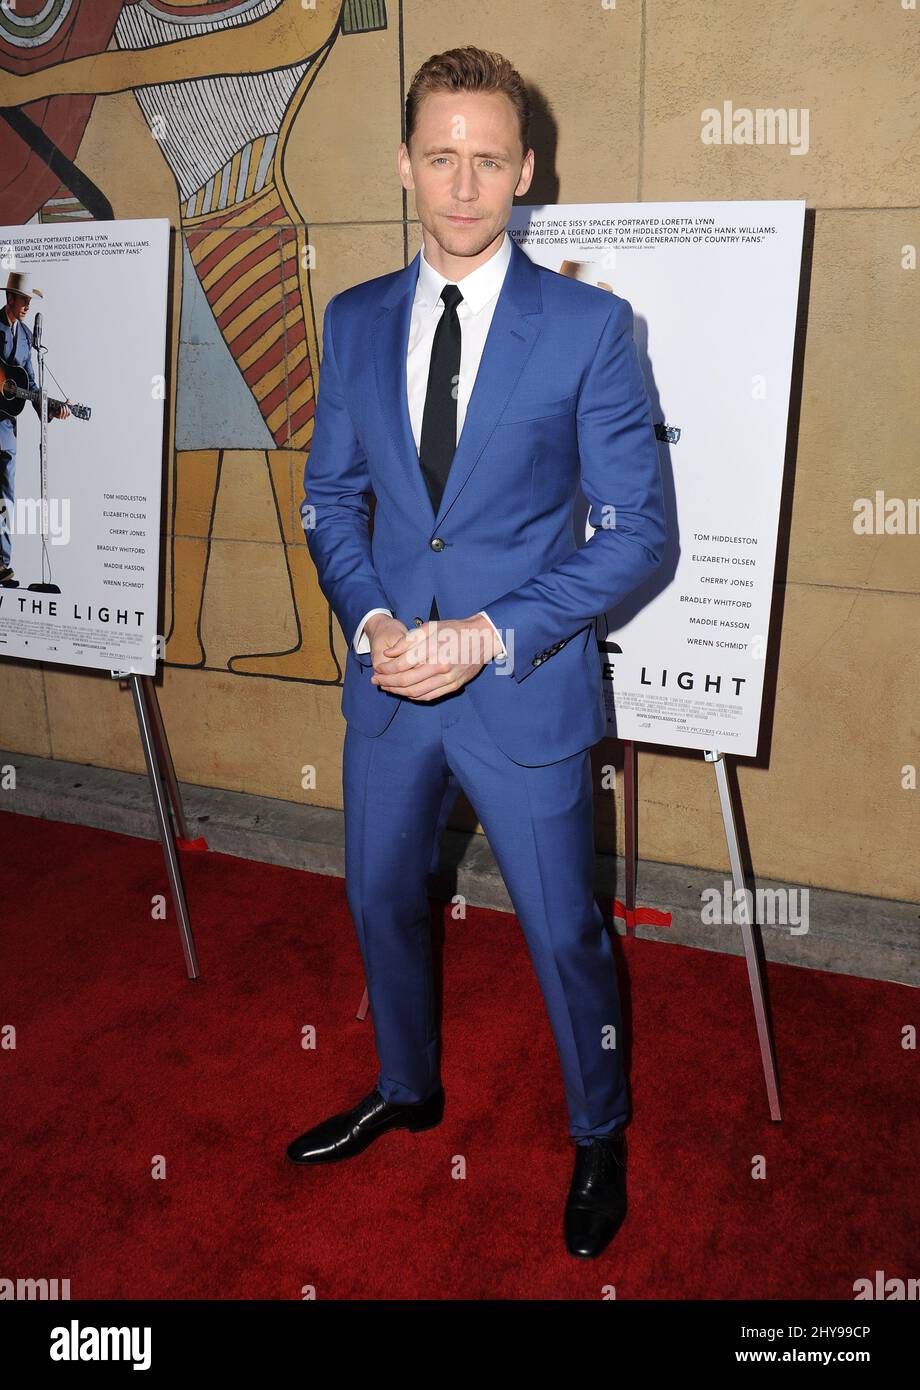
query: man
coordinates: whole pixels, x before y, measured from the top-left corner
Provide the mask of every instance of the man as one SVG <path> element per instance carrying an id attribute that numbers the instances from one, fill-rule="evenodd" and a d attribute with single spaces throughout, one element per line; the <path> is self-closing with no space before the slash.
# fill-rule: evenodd
<path id="1" fill-rule="evenodd" d="M 7 282 L 5 307 L 0 317 L 0 361 L 22 367 L 26 372 L 30 390 L 39 389 L 32 368 L 32 334 L 25 321 L 33 295 L 42 298 L 44 292 L 32 286 L 29 272 L 10 271 Z M 11 565 L 12 542 L 11 531 L 15 502 L 15 474 L 17 443 L 17 426 L 16 419 L 0 412 L 0 584 L 15 585 L 15 575 Z M 59 409 L 48 403 L 48 417 L 65 419 L 72 413 L 64 403 Z M 36 412 L 40 416 L 40 405 L 33 401 Z"/>
<path id="2" fill-rule="evenodd" d="M 660 566 L 666 535 L 657 447 L 648 399 L 631 334 L 631 307 L 622 298 L 534 265 L 505 231 L 513 197 L 525 194 L 534 173 L 526 89 L 509 61 L 467 47 L 431 57 L 415 75 L 406 102 L 406 140 L 397 153 L 402 186 L 414 190 L 424 248 L 405 269 L 335 294 L 326 309 L 320 390 L 301 512 L 320 584 L 350 641 L 342 704 L 347 723 L 343 761 L 346 888 L 365 967 L 380 1069 L 371 1094 L 292 1141 L 286 1153 L 296 1163 L 330 1162 L 357 1154 L 388 1129 L 424 1130 L 439 1123 L 443 1112 L 434 1017 L 426 879 L 458 785 L 463 787 L 487 835 L 526 937 L 559 1050 L 575 1156 L 563 1223 L 567 1250 L 591 1258 L 606 1246 L 625 1217 L 627 1088 L 621 1060 L 621 1015 L 612 949 L 593 892 L 594 845 L 590 749 L 606 726 L 593 619 L 621 600 Z M 571 513 L 579 484 L 590 503 L 594 534 L 582 548 L 576 544 Z M 373 541 L 368 535 L 369 493 L 376 494 Z"/>

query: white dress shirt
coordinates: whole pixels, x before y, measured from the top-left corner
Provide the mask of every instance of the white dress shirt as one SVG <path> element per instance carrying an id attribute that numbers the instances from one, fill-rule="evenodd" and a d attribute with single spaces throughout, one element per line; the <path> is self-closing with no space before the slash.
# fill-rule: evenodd
<path id="1" fill-rule="evenodd" d="M 420 448 L 421 433 L 434 335 L 445 306 L 440 296 L 445 283 L 457 283 L 464 297 L 456 308 L 461 330 L 461 355 L 457 399 L 457 442 L 460 436 L 494 311 L 512 253 L 511 238 L 506 230 L 499 248 L 488 260 L 457 282 L 450 281 L 430 265 L 422 247 L 416 289 L 411 314 L 407 355 L 407 391 L 409 412 L 416 449 Z M 364 631 L 365 622 L 374 613 L 392 613 L 388 608 L 373 608 L 366 613 L 360 623 L 353 643 L 356 653 L 369 653 L 370 642 Z M 495 657 L 502 658 L 507 654 L 500 635 L 486 612 L 481 610 L 497 635 L 499 647 Z"/>

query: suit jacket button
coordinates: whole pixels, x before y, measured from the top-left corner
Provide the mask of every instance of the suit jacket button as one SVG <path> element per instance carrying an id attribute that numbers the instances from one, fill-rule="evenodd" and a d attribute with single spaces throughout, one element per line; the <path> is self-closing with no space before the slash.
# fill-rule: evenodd
<path id="1" fill-rule="evenodd" d="M 430 549 L 437 551 L 442 551 L 445 547 L 445 542 L 439 537 L 435 537 L 430 544 Z"/>
<path id="2" fill-rule="evenodd" d="M 423 620 L 419 617 L 415 616 L 413 619 L 414 624 L 419 627 L 423 625 Z"/>

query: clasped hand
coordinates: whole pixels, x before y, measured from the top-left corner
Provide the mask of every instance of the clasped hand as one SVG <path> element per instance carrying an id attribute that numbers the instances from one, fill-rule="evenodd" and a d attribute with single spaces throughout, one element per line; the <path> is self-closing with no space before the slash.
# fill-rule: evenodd
<path id="1" fill-rule="evenodd" d="M 481 618 L 461 620 L 435 620 L 411 630 L 397 619 L 375 614 L 365 628 L 370 640 L 374 672 L 371 681 L 381 689 L 421 702 L 432 700 L 459 689 L 476 675 L 494 655 L 494 630 Z"/>

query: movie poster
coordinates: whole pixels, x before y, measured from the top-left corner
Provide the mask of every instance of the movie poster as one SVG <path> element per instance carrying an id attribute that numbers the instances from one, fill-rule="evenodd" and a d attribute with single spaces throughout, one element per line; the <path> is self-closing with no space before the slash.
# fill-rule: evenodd
<path id="1" fill-rule="evenodd" d="M 161 523 L 169 235 L 168 219 L 38 224 L 0 228 L 0 320 L 0 654 L 127 673 L 153 674 L 156 668 L 158 572 Z"/>
<path id="2" fill-rule="evenodd" d="M 757 752 L 785 451 L 805 203 L 800 201 L 759 201 L 567 205 L 514 209 L 508 230 L 533 261 L 628 299 L 634 311 L 634 338 L 649 392 L 672 540 L 663 567 L 619 608 L 595 622 L 610 733 L 622 739 L 747 755 Z M 575 522 L 579 542 L 592 534 L 586 501 L 580 497 Z"/>

